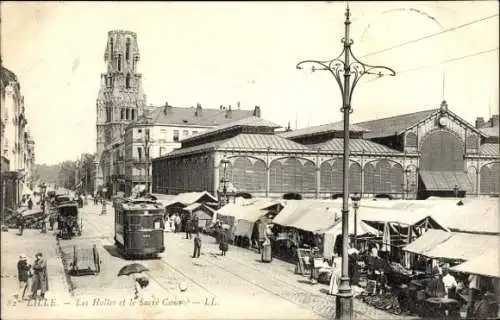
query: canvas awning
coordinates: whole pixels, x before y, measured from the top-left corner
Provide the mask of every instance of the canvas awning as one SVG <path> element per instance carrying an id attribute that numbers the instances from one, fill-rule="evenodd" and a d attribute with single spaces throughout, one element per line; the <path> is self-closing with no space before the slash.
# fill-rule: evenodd
<path id="1" fill-rule="evenodd" d="M 193 203 L 189 205 L 184 208 L 185 211 L 193 212 L 191 211 L 195 210 L 201 206 L 203 205 L 198 203 L 197 203 Z"/>
<path id="2" fill-rule="evenodd" d="M 273 220 L 273 223 L 278 224 L 284 226 L 291 226 L 309 211 L 316 209 L 336 208 L 339 209 L 341 204 L 330 201 L 306 200 L 287 200 L 284 204 L 284 208 L 280 212 Z"/>
<path id="3" fill-rule="evenodd" d="M 322 207 L 317 207 L 307 211 L 302 215 L 295 221 L 289 224 L 288 226 L 298 229 L 310 232 L 317 233 L 323 233 L 335 225 L 340 219 L 341 214 L 339 210 L 335 208 L 326 206 Z"/>
<path id="4" fill-rule="evenodd" d="M 450 237 L 446 239 L 446 235 L 429 230 L 411 244 L 410 244 L 403 249 L 409 251 L 408 248 L 419 254 L 432 258 L 443 258 L 450 259 L 469 260 L 490 250 L 498 248 L 500 244 L 500 237 L 498 236 L 466 233 L 451 233 Z"/>
<path id="5" fill-rule="evenodd" d="M 420 171 L 420 176 L 425 186 L 426 190 L 431 191 L 453 191 L 455 187 L 458 187 L 458 191 L 465 191 L 469 192 L 474 189 L 473 185 L 466 173 L 462 171 L 425 171 Z"/>
<path id="6" fill-rule="evenodd" d="M 404 247 L 404 250 L 410 252 L 418 254 L 424 254 L 428 251 L 452 237 L 452 234 L 453 233 L 441 230 L 431 229 L 425 233 L 411 243 Z"/>
<path id="7" fill-rule="evenodd" d="M 494 249 L 463 263 L 458 265 L 451 268 L 451 270 L 461 272 L 480 275 L 489 277 L 493 277 L 500 278 L 500 257 L 498 249 Z"/>

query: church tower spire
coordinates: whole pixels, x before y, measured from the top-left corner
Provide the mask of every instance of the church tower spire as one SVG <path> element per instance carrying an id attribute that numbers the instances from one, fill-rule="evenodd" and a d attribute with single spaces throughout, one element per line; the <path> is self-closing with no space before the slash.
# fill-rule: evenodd
<path id="1" fill-rule="evenodd" d="M 104 56 L 104 60 L 106 64 L 106 73 L 101 74 L 101 84 L 96 103 L 96 124 L 97 134 L 96 142 L 97 154 L 99 161 L 96 185 L 104 185 L 107 181 L 111 171 L 103 164 L 111 162 L 105 160 L 112 143 L 121 139 L 126 125 L 136 120 L 143 114 L 146 103 L 146 98 L 142 88 L 142 75 L 136 71 L 140 57 L 136 33 L 122 30 L 108 31 L 108 38 Z"/>

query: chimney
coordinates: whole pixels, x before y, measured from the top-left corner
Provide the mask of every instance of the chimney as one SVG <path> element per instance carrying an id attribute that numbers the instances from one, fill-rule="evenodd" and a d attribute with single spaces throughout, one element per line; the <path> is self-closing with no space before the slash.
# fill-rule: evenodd
<path id="1" fill-rule="evenodd" d="M 229 104 L 228 111 L 227 109 L 225 117 L 227 118 L 231 118 L 232 116 L 231 104 L 230 106 Z"/>
<path id="2" fill-rule="evenodd" d="M 255 106 L 253 113 L 253 116 L 257 117 L 261 117 L 261 111 L 260 106 Z"/>
<path id="3" fill-rule="evenodd" d="M 240 105 L 241 107 L 240 102 L 241 101 L 238 101 L 237 104 L 237 110 L 240 110 Z"/>
<path id="4" fill-rule="evenodd" d="M 200 103 L 197 103 L 195 114 L 195 116 L 201 116 L 202 114 L 202 107 Z"/>
<path id="5" fill-rule="evenodd" d="M 165 104 L 163 108 L 164 115 L 165 114 L 167 114 L 168 110 L 168 102 L 165 102 Z"/>
<path id="6" fill-rule="evenodd" d="M 485 124 L 484 118 L 482 117 L 477 117 L 475 123 L 475 127 L 478 129 L 483 128 Z"/>
<path id="7" fill-rule="evenodd" d="M 498 114 L 496 115 L 492 115 L 491 119 L 492 127 L 498 127 L 499 125 L 499 116 Z"/>

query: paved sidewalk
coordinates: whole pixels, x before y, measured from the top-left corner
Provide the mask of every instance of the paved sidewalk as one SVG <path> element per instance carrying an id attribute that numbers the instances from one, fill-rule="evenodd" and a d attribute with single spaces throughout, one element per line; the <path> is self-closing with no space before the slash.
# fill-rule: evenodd
<path id="1" fill-rule="evenodd" d="M 40 230 L 29 229 L 25 229 L 23 235 L 19 237 L 17 229 L 9 229 L 9 232 L 1 232 L 1 275 L 2 279 L 1 283 L 2 295 L 1 294 L 2 319 L 42 319 L 46 318 L 51 319 L 57 317 L 66 306 L 72 306 L 74 301 L 69 292 L 64 270 L 57 248 L 55 235 L 50 231 L 41 234 Z M 25 254 L 28 258 L 28 263 L 33 264 L 36 252 L 41 252 L 47 263 L 47 269 L 49 281 L 49 291 L 45 294 L 46 300 L 43 306 L 34 306 L 34 301 L 29 302 L 27 301 L 17 302 L 15 298 L 18 289 L 17 268 L 18 259 L 21 254 Z"/>

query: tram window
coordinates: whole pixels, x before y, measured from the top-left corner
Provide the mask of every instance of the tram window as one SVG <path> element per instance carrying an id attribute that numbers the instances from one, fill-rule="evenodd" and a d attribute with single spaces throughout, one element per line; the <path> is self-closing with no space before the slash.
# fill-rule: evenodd
<path id="1" fill-rule="evenodd" d="M 130 215 L 129 223 L 132 224 L 140 224 L 141 222 L 140 216 L 132 215 L 131 217 Z"/>
<path id="2" fill-rule="evenodd" d="M 154 229 L 162 229 L 164 228 L 163 223 L 163 219 L 161 218 L 156 218 L 156 220 L 154 222 Z"/>

